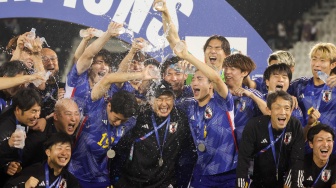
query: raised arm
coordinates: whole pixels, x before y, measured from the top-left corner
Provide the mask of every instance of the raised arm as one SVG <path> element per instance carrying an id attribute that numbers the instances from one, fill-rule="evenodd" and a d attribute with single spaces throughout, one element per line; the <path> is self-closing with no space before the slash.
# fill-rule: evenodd
<path id="1" fill-rule="evenodd" d="M 0 90 L 6 89 L 20 85 L 25 83 L 29 83 L 34 80 L 39 79 L 45 81 L 43 77 L 39 74 L 35 74 L 31 75 L 27 75 L 12 77 L 0 77 Z"/>
<path id="2" fill-rule="evenodd" d="M 119 35 L 118 30 L 123 25 L 115 22 L 111 22 L 108 27 L 107 31 L 100 37 L 98 38 L 85 49 L 83 53 L 78 60 L 76 67 L 79 75 L 81 74 L 90 68 L 90 65 L 91 67 L 93 57 L 99 52 L 108 41 L 110 38 L 111 37 L 115 37 Z"/>
<path id="3" fill-rule="evenodd" d="M 133 59 L 136 53 L 143 49 L 144 46 L 141 44 L 144 44 L 146 41 L 142 38 L 136 38 L 132 43 L 131 49 L 130 49 L 128 53 L 124 58 L 119 65 L 118 72 L 127 72 L 128 70 L 129 64 Z"/>
<path id="4" fill-rule="evenodd" d="M 96 84 L 94 86 L 91 93 L 91 97 L 93 101 L 97 100 L 104 96 L 104 95 L 108 90 L 110 88 L 111 84 L 116 83 L 125 82 L 131 80 L 139 79 L 146 80 L 154 79 L 156 78 L 155 76 L 150 74 L 151 69 L 155 68 L 154 67 L 153 65 L 149 65 L 142 71 L 144 72 L 138 72 L 128 73 L 122 72 L 110 73 L 105 76 Z"/>
<path id="5" fill-rule="evenodd" d="M 170 14 L 166 5 L 166 1 L 164 0 L 155 0 L 153 5 L 154 7 L 156 3 L 160 2 L 164 3 L 163 4 L 162 8 L 156 8 L 156 10 L 162 12 L 162 20 L 164 32 L 166 35 L 166 37 L 172 49 L 174 48 L 176 44 L 180 41 L 180 38 L 178 34 L 178 31 L 175 25 L 172 21 Z"/>
<path id="6" fill-rule="evenodd" d="M 188 52 L 187 47 L 184 41 L 182 41 L 185 47 L 182 51 L 183 52 L 179 52 L 175 50 L 174 49 L 174 53 L 180 57 L 180 58 L 184 59 L 195 66 L 198 70 L 202 71 L 203 74 L 212 82 L 213 82 L 214 90 L 218 92 L 218 93 L 221 97 L 226 98 L 228 94 L 228 89 L 227 85 L 223 82 L 220 76 L 217 71 L 212 68 L 206 64 L 202 62 Z"/>
<path id="7" fill-rule="evenodd" d="M 77 62 L 80 57 L 84 52 L 90 40 L 93 36 L 93 34 L 89 34 L 87 37 L 83 37 L 75 52 L 74 56 L 73 63 L 77 63 Z M 93 28 L 89 28 L 86 30 L 90 33 L 91 33 L 90 31 L 95 29 Z"/>

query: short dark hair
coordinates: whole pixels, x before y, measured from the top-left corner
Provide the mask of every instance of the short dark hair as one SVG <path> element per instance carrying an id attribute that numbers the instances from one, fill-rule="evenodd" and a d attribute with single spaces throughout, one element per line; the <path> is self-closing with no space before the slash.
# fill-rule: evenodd
<path id="1" fill-rule="evenodd" d="M 310 128 L 307 134 L 307 137 L 308 141 L 313 142 L 314 136 L 320 132 L 320 131 L 324 131 L 330 133 L 332 136 L 333 141 L 335 137 L 335 134 L 333 128 L 325 124 L 319 123 L 318 124 Z"/>
<path id="2" fill-rule="evenodd" d="M 44 146 L 44 150 L 49 149 L 54 145 L 60 143 L 69 143 L 71 147 L 73 143 L 72 137 L 69 135 L 63 132 L 56 132 L 58 133 L 53 133 L 44 143 L 43 148 Z"/>
<path id="3" fill-rule="evenodd" d="M 29 73 L 27 73 L 27 68 L 23 62 L 21 61 L 16 60 L 14 61 L 5 62 L 2 66 L 1 64 L 0 71 L 0 77 L 4 77 L 5 76 L 10 77 L 14 77 L 19 74 L 22 73 L 25 75 Z"/>
<path id="4" fill-rule="evenodd" d="M 106 64 L 108 64 L 109 67 L 112 67 L 112 63 L 113 61 L 111 52 L 109 52 L 109 51 L 105 49 L 101 49 L 93 58 L 93 62 L 94 61 L 98 58 L 96 57 L 102 57 Z"/>
<path id="5" fill-rule="evenodd" d="M 264 80 L 269 80 L 271 75 L 277 73 L 281 74 L 282 73 L 286 73 L 289 79 L 289 83 L 291 81 L 292 77 L 292 73 L 290 68 L 287 64 L 283 63 L 277 63 L 279 64 L 275 64 L 268 66 L 264 72 L 263 77 Z"/>
<path id="6" fill-rule="evenodd" d="M 40 107 L 42 103 L 40 95 L 35 89 L 29 88 L 21 88 L 23 89 L 19 89 L 12 99 L 12 105 L 14 108 L 17 107 L 23 111 L 26 111 L 33 107 L 37 103 Z"/>
<path id="7" fill-rule="evenodd" d="M 175 64 L 182 60 L 183 60 L 183 59 L 177 56 L 173 56 L 175 57 L 172 57 L 168 59 L 162 64 L 161 73 L 162 75 L 165 74 L 169 66 L 170 68 L 170 65 L 174 65 Z"/>
<path id="8" fill-rule="evenodd" d="M 256 65 L 250 57 L 237 53 L 239 54 L 233 54 L 226 57 L 223 63 L 223 67 L 233 67 L 237 68 L 241 70 L 241 72 L 245 72 L 246 71 L 249 75 L 256 67 Z"/>
<path id="9" fill-rule="evenodd" d="M 216 39 L 221 41 L 222 43 L 221 47 L 223 50 L 226 56 L 230 55 L 231 53 L 230 44 L 227 39 L 223 36 L 219 35 L 214 35 L 210 37 L 209 37 L 204 45 L 203 50 L 205 52 L 211 40 L 212 40 Z"/>
<path id="10" fill-rule="evenodd" d="M 115 112 L 116 113 L 121 114 L 126 118 L 136 115 L 136 114 L 138 110 L 138 104 L 135 95 L 129 92 L 125 91 L 120 91 L 115 93 L 114 93 L 111 100 L 109 102 L 111 105 L 111 112 Z"/>
<path id="11" fill-rule="evenodd" d="M 332 69 L 330 73 L 330 75 L 336 75 L 336 67 Z"/>
<path id="12" fill-rule="evenodd" d="M 291 108 L 293 105 L 293 100 L 291 95 L 284 91 L 280 90 L 279 91 L 271 92 L 272 93 L 268 94 L 267 99 L 267 106 L 270 110 L 271 108 L 271 106 L 279 97 L 285 100 L 291 101 L 290 102 Z"/>

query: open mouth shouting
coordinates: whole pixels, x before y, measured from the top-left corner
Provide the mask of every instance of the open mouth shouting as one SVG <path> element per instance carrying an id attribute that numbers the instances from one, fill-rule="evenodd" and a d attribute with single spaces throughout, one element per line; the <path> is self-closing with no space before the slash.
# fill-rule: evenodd
<path id="1" fill-rule="evenodd" d="M 209 57 L 210 62 L 211 64 L 215 64 L 215 63 L 217 59 L 216 57 Z"/>
<path id="2" fill-rule="evenodd" d="M 283 90 L 283 84 L 277 84 L 275 90 L 278 91 Z"/>
<path id="3" fill-rule="evenodd" d="M 69 125 L 68 123 L 67 130 L 65 130 L 69 133 L 73 134 L 75 130 L 75 123 L 70 123 Z"/>
<path id="4" fill-rule="evenodd" d="M 200 93 L 200 89 L 198 88 L 193 88 L 194 97 L 200 96 L 199 95 Z"/>
<path id="5" fill-rule="evenodd" d="M 101 71 L 99 72 L 98 73 L 99 78 L 100 77 L 104 77 L 106 73 L 106 71 Z"/>

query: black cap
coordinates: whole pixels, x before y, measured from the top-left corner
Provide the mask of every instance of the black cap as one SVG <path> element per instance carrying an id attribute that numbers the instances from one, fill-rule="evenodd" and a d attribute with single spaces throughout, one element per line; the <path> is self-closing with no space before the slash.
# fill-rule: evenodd
<path id="1" fill-rule="evenodd" d="M 154 88 L 153 86 L 154 93 L 154 97 L 158 98 L 160 96 L 165 93 L 168 93 L 174 96 L 174 92 L 171 85 L 167 82 L 166 81 L 162 81 L 156 84 L 154 82 Z"/>

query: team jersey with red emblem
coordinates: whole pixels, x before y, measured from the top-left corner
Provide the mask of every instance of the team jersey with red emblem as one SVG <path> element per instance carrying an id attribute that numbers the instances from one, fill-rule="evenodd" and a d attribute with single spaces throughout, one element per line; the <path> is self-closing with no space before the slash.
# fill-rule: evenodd
<path id="1" fill-rule="evenodd" d="M 314 182 L 316 181 L 314 187 L 323 188 L 329 188 L 333 185 L 336 184 L 336 166 L 335 164 L 336 160 L 336 156 L 332 154 L 329 159 L 329 161 L 325 169 L 321 168 L 318 167 L 313 161 L 313 155 L 312 153 L 305 155 L 304 170 L 304 179 L 303 183 L 304 187 L 313 187 Z"/>

